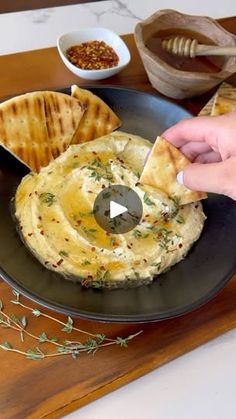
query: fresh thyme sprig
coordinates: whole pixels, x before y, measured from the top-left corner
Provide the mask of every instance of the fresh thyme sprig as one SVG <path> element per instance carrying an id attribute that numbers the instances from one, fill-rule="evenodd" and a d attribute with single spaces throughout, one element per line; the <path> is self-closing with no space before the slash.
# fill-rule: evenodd
<path id="1" fill-rule="evenodd" d="M 47 204 L 48 207 L 53 205 L 54 201 L 55 203 L 56 198 L 54 194 L 48 192 L 44 192 L 39 195 L 39 199 L 42 203 Z"/>
<path id="2" fill-rule="evenodd" d="M 86 331 L 75 327 L 72 318 L 68 317 L 66 323 L 42 312 L 41 310 L 30 307 L 24 304 L 20 300 L 20 294 L 14 290 L 13 293 L 16 299 L 10 300 L 12 304 L 18 305 L 28 310 L 36 317 L 44 317 L 63 326 L 61 330 L 68 334 L 74 331 L 90 336 L 83 342 L 75 340 L 72 341 L 67 339 L 60 343 L 58 337 L 49 337 L 45 332 L 41 332 L 38 336 L 33 334 L 27 329 L 28 325 L 28 321 L 26 316 L 19 317 L 14 314 L 9 315 L 4 312 L 3 302 L 0 299 L 0 325 L 3 327 L 12 329 L 19 333 L 21 341 L 24 342 L 24 335 L 27 335 L 38 342 L 36 343 L 39 344 L 48 343 L 55 347 L 55 352 L 46 352 L 37 346 L 33 348 L 30 348 L 25 351 L 15 348 L 8 342 L 4 342 L 0 344 L 0 348 L 6 351 L 14 352 L 23 355 L 28 359 L 35 360 L 64 355 L 69 355 L 76 359 L 81 352 L 85 352 L 89 354 L 95 354 L 99 348 L 114 345 L 118 345 L 122 347 L 127 347 L 129 341 L 139 335 L 143 331 L 140 331 L 125 338 L 119 336 L 114 339 L 106 337 L 106 335 L 101 333 L 95 334 Z"/>

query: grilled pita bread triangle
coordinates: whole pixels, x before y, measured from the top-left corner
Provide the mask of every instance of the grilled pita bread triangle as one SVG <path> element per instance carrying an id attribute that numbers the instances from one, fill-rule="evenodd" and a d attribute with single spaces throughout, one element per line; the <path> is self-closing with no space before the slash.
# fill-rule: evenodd
<path id="1" fill-rule="evenodd" d="M 206 193 L 202 192 L 192 191 L 187 188 L 183 185 L 179 184 L 176 179 L 177 173 L 184 169 L 190 162 L 178 149 L 161 137 L 157 137 L 157 138 L 146 163 L 139 181 L 140 183 L 155 187 L 165 193 L 170 197 L 176 199 L 178 204 L 182 205 L 203 199 L 207 197 Z"/>
<path id="2" fill-rule="evenodd" d="M 94 139 L 110 133 L 116 129 L 121 125 L 121 121 L 118 117 L 108 105 L 100 98 L 89 91 L 88 90 L 79 88 L 77 85 L 72 85 L 71 90 L 72 97 L 76 98 L 81 103 L 87 107 L 87 109 L 85 112 L 72 141 L 72 144 L 76 144 L 93 140 Z"/>
<path id="3" fill-rule="evenodd" d="M 39 171 L 40 168 L 47 165 L 51 160 L 63 152 L 70 144 L 71 140 L 84 112 L 84 108 L 80 105 L 78 101 L 67 95 L 56 92 L 41 91 L 33 92 L 18 96 L 4 102 L 0 106 L 0 144 L 33 171 Z"/>
<path id="4" fill-rule="evenodd" d="M 46 148 L 47 138 L 47 131 L 44 108 L 44 97 L 36 92 L 18 96 L 4 102 L 0 106 L 0 144 L 27 165 L 31 170 L 36 170 L 40 164 L 45 165 L 48 160 L 52 159 L 51 151 L 49 147 Z"/>
<path id="5" fill-rule="evenodd" d="M 219 94 L 216 94 L 212 109 L 211 114 L 213 116 L 223 115 L 224 114 L 236 110 L 236 96 L 235 94 L 235 99 L 227 97 L 225 97 Z"/>
<path id="6" fill-rule="evenodd" d="M 230 101 L 235 101 L 233 102 L 236 103 L 236 88 L 233 86 L 227 83 L 223 82 L 219 87 L 216 92 L 201 110 L 198 115 L 201 116 L 215 116 L 229 111 L 228 105 L 232 107 L 233 103 Z M 218 102 L 221 102 L 221 98 L 223 98 L 223 102 L 227 103 L 227 109 L 224 105 L 220 106 L 221 110 L 219 114 L 219 109 L 215 109 L 215 104 L 217 105 Z M 229 103 L 228 101 L 224 101 L 224 99 L 230 99 Z M 230 107 L 230 111 L 235 109 L 231 108 Z M 216 106 L 216 108 L 218 108 L 218 106 Z M 216 97 L 218 96 L 219 98 Z"/>

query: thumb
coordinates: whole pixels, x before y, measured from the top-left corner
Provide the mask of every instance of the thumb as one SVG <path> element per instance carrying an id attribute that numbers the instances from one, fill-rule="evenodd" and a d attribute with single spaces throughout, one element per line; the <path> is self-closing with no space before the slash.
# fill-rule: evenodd
<path id="1" fill-rule="evenodd" d="M 183 170 L 182 175 L 178 174 L 178 181 L 188 188 L 194 190 L 217 193 L 226 195 L 236 200 L 236 158 L 230 158 L 230 159 L 217 163 L 204 164 L 194 163 L 189 165 Z"/>

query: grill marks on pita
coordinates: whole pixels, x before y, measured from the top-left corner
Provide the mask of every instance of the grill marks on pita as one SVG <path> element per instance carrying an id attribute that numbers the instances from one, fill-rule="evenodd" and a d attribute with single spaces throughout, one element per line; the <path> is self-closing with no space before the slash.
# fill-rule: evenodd
<path id="1" fill-rule="evenodd" d="M 72 144 L 78 144 L 84 142 L 90 141 L 94 139 L 108 134 L 112 132 L 116 129 L 120 127 L 121 122 L 117 115 L 113 111 L 103 100 L 86 89 L 82 89 L 75 85 L 71 86 L 71 92 L 72 96 L 81 102 L 87 108 L 76 131 L 72 140 Z"/>
<path id="2" fill-rule="evenodd" d="M 44 112 L 44 98 L 33 94 L 28 94 L 26 95 L 19 96 L 3 103 L 0 107 L 1 118 L 0 129 L 0 143 L 13 154 L 26 164 L 26 165 L 34 170 L 39 164 L 40 159 L 42 166 L 45 165 L 46 155 L 42 153 L 44 148 L 43 144 L 47 135 Z"/>
<path id="3" fill-rule="evenodd" d="M 39 92 L 33 92 L 18 96 L 4 102 L 0 106 L 0 144 L 12 153 L 16 157 L 34 171 L 39 171 L 40 168 L 47 165 L 51 160 L 55 158 L 67 149 L 85 111 L 85 107 L 81 105 L 79 101 L 63 93 L 44 91 Z"/>

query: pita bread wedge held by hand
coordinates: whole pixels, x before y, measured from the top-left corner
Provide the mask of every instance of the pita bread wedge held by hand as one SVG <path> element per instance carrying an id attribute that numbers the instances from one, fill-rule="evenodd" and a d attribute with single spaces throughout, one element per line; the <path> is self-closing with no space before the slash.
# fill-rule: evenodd
<path id="1" fill-rule="evenodd" d="M 58 156 L 67 149 L 71 142 L 74 133 L 83 115 L 85 109 L 78 101 L 65 94 L 56 92 L 46 91 L 37 91 L 18 96 L 4 102 L 0 106 L 0 144 L 33 171 L 38 172 L 41 167 L 45 166 L 52 160 Z"/>
<path id="2" fill-rule="evenodd" d="M 86 106 L 87 109 L 74 135 L 72 142 L 72 144 L 77 144 L 93 140 L 100 137 L 108 134 L 112 132 L 120 126 L 121 122 L 117 115 L 113 111 L 103 100 L 89 91 L 88 90 L 79 88 L 77 85 L 72 85 L 71 90 L 72 97 L 77 99 L 82 105 Z"/>
<path id="3" fill-rule="evenodd" d="M 190 162 L 178 149 L 161 137 L 157 137 L 140 178 L 140 183 L 155 187 L 164 192 L 170 197 L 176 200 L 179 205 L 183 205 L 206 198 L 207 196 L 205 192 L 191 191 L 183 185 L 179 184 L 176 178 L 177 174 L 185 168 Z"/>

